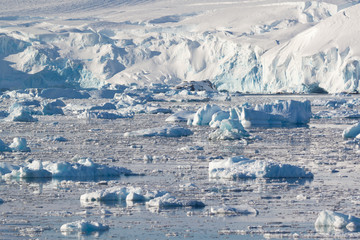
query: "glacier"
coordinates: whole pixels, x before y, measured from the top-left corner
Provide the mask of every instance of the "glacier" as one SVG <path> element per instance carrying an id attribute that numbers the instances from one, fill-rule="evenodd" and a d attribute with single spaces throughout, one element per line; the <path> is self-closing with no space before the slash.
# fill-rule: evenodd
<path id="1" fill-rule="evenodd" d="M 9 2 L 0 12 L 0 89 L 47 88 L 92 89 L 115 89 L 119 86 L 135 84 L 141 86 L 152 84 L 163 84 L 174 86 L 186 82 L 209 80 L 219 90 L 258 93 L 276 93 L 359 92 L 359 58 L 360 54 L 356 38 L 360 34 L 357 26 L 360 5 L 355 1 L 338 0 L 316 1 L 248 1 L 207 3 L 199 0 L 185 4 L 181 1 L 164 2 L 159 0 L 139 1 L 108 1 L 100 5 L 93 1 L 80 0 L 75 3 L 68 1 L 60 4 L 55 1 L 48 1 L 45 7 L 41 7 L 41 2 L 35 3 L 21 2 L 22 7 Z M 120 9 L 117 13 L 111 9 Z"/>

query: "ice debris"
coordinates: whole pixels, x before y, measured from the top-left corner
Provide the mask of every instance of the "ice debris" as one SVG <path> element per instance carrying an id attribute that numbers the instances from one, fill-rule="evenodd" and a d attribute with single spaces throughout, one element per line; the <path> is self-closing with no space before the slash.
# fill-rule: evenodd
<path id="1" fill-rule="evenodd" d="M 80 220 L 81 221 L 77 221 L 69 223 L 63 224 L 60 229 L 61 232 L 64 233 L 78 232 L 86 234 L 89 233 L 96 232 L 100 232 L 109 230 L 109 226 L 101 224 L 102 223 L 90 221 Z"/>
<path id="2" fill-rule="evenodd" d="M 310 101 L 308 100 L 302 102 L 293 100 L 283 101 L 285 100 L 280 100 L 276 102 L 269 104 L 262 104 L 256 105 L 254 109 L 245 107 L 240 108 L 239 111 L 240 111 L 239 115 L 242 123 L 245 128 L 250 127 L 255 127 L 262 126 L 266 127 L 271 126 L 283 126 L 290 125 L 305 124 L 309 123 L 310 119 L 312 115 Z"/>
<path id="3" fill-rule="evenodd" d="M 343 135 L 342 133 L 344 139 L 351 138 L 355 138 L 359 133 L 360 135 L 360 122 L 357 123 L 347 128 L 343 131 Z"/>
<path id="4" fill-rule="evenodd" d="M 179 137 L 192 135 L 193 133 L 191 130 L 183 127 L 177 126 L 165 126 L 163 127 L 153 128 L 128 132 L 124 133 L 124 137 L 152 137 L 156 136 L 165 137 Z"/>
<path id="5" fill-rule="evenodd" d="M 173 196 L 168 193 L 164 195 L 159 197 L 157 197 L 147 202 L 146 205 L 149 208 L 161 209 L 162 208 L 170 208 L 183 207 L 202 208 L 206 206 L 203 202 L 195 200 L 183 201 L 178 200 L 177 198 Z"/>
<path id="6" fill-rule="evenodd" d="M 320 212 L 317 219 L 316 220 L 315 224 L 315 228 L 317 232 L 321 232 L 328 233 L 333 231 L 334 230 L 342 230 L 347 229 L 347 230 L 352 232 L 354 231 L 358 231 L 360 227 L 360 218 L 355 217 L 350 215 L 347 215 L 332 211 L 326 210 L 321 212 Z"/>
<path id="7" fill-rule="evenodd" d="M 64 102 L 58 99 L 54 101 L 46 103 L 43 104 L 42 113 L 45 115 L 64 115 L 64 113 L 61 107 L 65 107 L 67 105 Z"/>
<path id="8" fill-rule="evenodd" d="M 223 160 L 216 160 L 209 163 L 209 178 L 215 178 L 230 179 L 235 180 L 241 178 L 312 178 L 313 174 L 300 167 L 288 164 L 284 164 L 278 163 L 272 161 L 256 160 L 252 160 L 247 158 L 243 156 L 239 156 L 235 157 L 231 157 L 227 159 Z"/>

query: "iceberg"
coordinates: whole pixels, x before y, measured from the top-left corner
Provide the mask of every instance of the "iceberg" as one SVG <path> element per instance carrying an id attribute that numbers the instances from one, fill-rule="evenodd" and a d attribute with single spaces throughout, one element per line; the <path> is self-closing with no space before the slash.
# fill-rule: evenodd
<path id="1" fill-rule="evenodd" d="M 168 117 L 165 121 L 168 122 L 187 122 L 194 117 L 195 112 L 193 111 L 182 110 L 175 113 Z"/>
<path id="2" fill-rule="evenodd" d="M 350 215 L 347 215 L 332 211 L 326 210 L 319 213 L 318 217 L 315 222 L 315 228 L 317 232 L 329 233 L 335 230 L 345 230 L 345 229 L 352 232 L 354 231 L 358 231 L 360 227 L 360 218 L 355 217 Z"/>
<path id="3" fill-rule="evenodd" d="M 9 116 L 5 118 L 6 121 L 23 122 L 34 122 L 39 121 L 31 115 L 31 111 L 29 109 L 18 104 L 14 104 L 10 109 L 9 112 L 10 112 Z"/>
<path id="4" fill-rule="evenodd" d="M 256 216 L 258 213 L 258 211 L 252 207 L 246 205 L 238 207 L 232 207 L 224 205 L 220 207 L 211 207 L 210 211 L 210 215 L 230 216 L 243 215 L 252 215 Z"/>
<path id="5" fill-rule="evenodd" d="M 282 100 L 277 101 L 277 102 L 269 104 L 260 104 L 256 105 L 254 109 L 243 107 L 238 109 L 238 114 L 244 127 L 275 126 L 279 127 L 283 126 L 294 125 L 303 125 L 309 123 L 311 116 L 312 118 L 311 105 L 309 100 L 307 100 L 302 102 L 293 100 L 284 101 Z"/>
<path id="6" fill-rule="evenodd" d="M 12 144 L 9 145 L 9 147 L 10 147 L 12 151 L 25 152 L 29 152 L 31 151 L 29 147 L 27 146 L 27 142 L 25 138 L 16 137 L 15 139 L 14 137 Z"/>
<path id="7" fill-rule="evenodd" d="M 220 106 L 207 104 L 199 109 L 198 109 L 193 118 L 191 122 L 192 123 L 187 125 L 191 125 L 195 126 L 198 125 L 200 126 L 205 125 L 209 125 L 210 121 L 212 120 L 212 116 L 217 112 L 221 111 L 221 108 L 219 107 Z"/>
<path id="8" fill-rule="evenodd" d="M 242 178 L 307 178 L 313 178 L 313 174 L 305 170 L 304 168 L 288 164 L 284 164 L 278 163 L 272 161 L 256 160 L 252 160 L 247 158 L 243 156 L 239 156 L 235 157 L 231 157 L 227 159 L 223 160 L 216 160 L 209 163 L 209 178 L 222 179 L 227 179 L 234 180 Z"/>
<path id="9" fill-rule="evenodd" d="M 357 123 L 349 127 L 344 130 L 342 135 L 344 139 L 353 138 L 357 137 L 358 134 L 360 134 L 360 122 Z"/>
<path id="10" fill-rule="evenodd" d="M 81 221 L 77 221 L 69 223 L 64 224 L 60 227 L 60 231 L 64 234 L 74 232 L 79 232 L 83 234 L 88 234 L 94 232 L 101 232 L 109 230 L 109 226 L 96 222 L 92 221 L 80 220 Z"/>

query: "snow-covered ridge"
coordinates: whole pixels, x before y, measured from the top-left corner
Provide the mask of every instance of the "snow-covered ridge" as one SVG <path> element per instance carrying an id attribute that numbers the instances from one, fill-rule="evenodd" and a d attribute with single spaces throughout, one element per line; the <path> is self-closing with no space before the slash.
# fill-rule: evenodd
<path id="1" fill-rule="evenodd" d="M 75 88 L 103 88 L 113 84 L 131 84 L 146 85 L 150 83 L 163 83 L 173 85 L 186 81 L 210 80 L 218 90 L 238 91 L 255 93 L 296 92 L 311 92 L 319 88 L 329 92 L 358 90 L 358 67 L 356 41 L 359 31 L 355 28 L 358 17 L 358 5 L 351 7 L 356 2 L 343 0 L 331 0 L 323 2 L 311 1 L 241 1 L 194 1 L 185 4 L 181 1 L 168 2 L 159 0 L 147 1 L 106 1 L 101 4 L 91 0 L 79 0 L 59 3 L 55 1 L 45 1 L 33 2 L 17 1 L 17 5 L 8 1 L 0 12 L 0 69 L 0 88 L 44 88 L 48 87 Z"/>

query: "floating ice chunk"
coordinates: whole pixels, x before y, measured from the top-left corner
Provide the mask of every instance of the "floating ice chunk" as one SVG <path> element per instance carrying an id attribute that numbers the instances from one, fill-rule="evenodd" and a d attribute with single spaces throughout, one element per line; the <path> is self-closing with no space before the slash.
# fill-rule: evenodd
<path id="1" fill-rule="evenodd" d="M 195 113 L 196 112 L 192 111 L 182 110 L 184 111 L 179 111 L 168 117 L 165 121 L 168 122 L 187 122 L 188 120 L 193 118 Z"/>
<path id="2" fill-rule="evenodd" d="M 252 215 L 256 216 L 258 213 L 259 212 L 255 209 L 249 206 L 241 206 L 236 208 L 223 205 L 224 206 L 218 207 L 211 207 L 210 214 L 213 215 L 229 216 L 242 215 Z"/>
<path id="3" fill-rule="evenodd" d="M 213 128 L 217 128 L 221 126 L 220 125 L 222 121 L 223 120 L 228 119 L 230 116 L 230 112 L 228 111 L 220 111 L 216 112 L 216 113 L 212 115 L 212 118 L 209 124 L 209 126 Z"/>
<path id="4" fill-rule="evenodd" d="M 221 111 L 220 107 L 216 105 L 211 105 L 207 104 L 199 109 L 195 114 L 193 119 L 191 125 L 195 126 L 196 125 L 208 125 L 212 119 L 212 116 L 217 112 Z"/>
<path id="5" fill-rule="evenodd" d="M 146 206 L 150 208 L 168 208 L 183 207 L 183 206 L 182 202 L 177 199 L 173 196 L 172 196 L 168 193 L 160 197 L 155 198 L 146 203 Z"/>
<path id="6" fill-rule="evenodd" d="M 360 122 L 357 123 L 349 127 L 343 131 L 343 137 L 344 139 L 351 138 L 355 138 L 359 133 L 360 135 Z"/>
<path id="7" fill-rule="evenodd" d="M 4 202 L 4 200 L 0 199 L 0 204 L 3 204 Z"/>
<path id="8" fill-rule="evenodd" d="M 85 234 L 87 233 L 96 232 L 100 232 L 109 230 L 109 226 L 101 224 L 101 223 L 90 221 L 80 220 L 82 221 L 77 221 L 69 223 L 63 224 L 60 229 L 61 232 L 63 233 L 80 232 Z"/>
<path id="9" fill-rule="evenodd" d="M 147 129 L 129 132 L 124 133 L 124 137 L 152 137 L 156 136 L 167 137 L 177 137 L 188 136 L 194 133 L 189 129 L 178 126 L 165 126 L 163 127 L 162 127 Z"/>
<path id="10" fill-rule="evenodd" d="M 31 151 L 29 147 L 27 146 L 27 142 L 25 138 L 16 137 L 17 138 L 14 138 L 12 143 L 9 147 L 13 150 L 11 151 L 28 152 L 30 152 Z"/>
<path id="11" fill-rule="evenodd" d="M 337 229 L 345 229 L 345 228 L 350 231 L 357 231 L 360 227 L 360 218 L 355 217 L 350 215 L 346 215 L 341 213 L 334 212 L 332 211 L 327 210 L 320 212 L 318 218 L 316 219 L 315 226 L 316 231 L 321 232 L 323 232 L 327 233 Z"/>
<path id="12" fill-rule="evenodd" d="M 20 169 L 16 170 L 12 170 L 12 172 L 4 175 L 3 178 L 5 179 L 9 179 L 13 178 L 17 179 L 22 178 L 20 179 L 39 178 L 50 178 L 52 177 L 52 173 L 44 169 L 43 166 L 42 162 L 37 160 L 38 161 L 33 161 L 33 162 L 24 167 L 20 167 Z"/>
<path id="13" fill-rule="evenodd" d="M 8 146 L 0 139 L 0 152 L 7 152 L 12 151 L 10 147 Z"/>
<path id="14" fill-rule="evenodd" d="M 182 147 L 177 150 L 181 151 L 200 151 L 204 150 L 204 148 L 200 146 L 184 146 L 186 147 Z"/>
<path id="15" fill-rule="evenodd" d="M 214 161 L 209 163 L 209 178 L 217 178 L 230 179 L 234 180 L 240 178 L 312 178 L 313 174 L 300 167 L 287 164 L 283 164 L 277 163 L 271 161 L 255 160 L 251 160 L 242 156 L 236 156 L 238 157 L 233 157 L 223 160 Z"/>
<path id="16" fill-rule="evenodd" d="M 124 187 L 113 187 L 107 189 L 84 194 L 80 196 L 80 202 L 84 202 L 105 201 L 124 201 L 130 193 L 135 193 L 140 195 L 142 191 L 140 188 Z"/>
<path id="17" fill-rule="evenodd" d="M 250 134 L 246 131 L 238 118 L 238 117 L 237 113 L 235 109 L 231 109 L 229 119 L 225 119 L 220 122 L 220 124 L 219 129 L 218 129 L 214 132 L 208 135 L 210 139 L 219 140 L 236 140 L 244 138 L 250 136 Z"/>
<path id="18" fill-rule="evenodd" d="M 271 104 L 266 104 L 258 105 L 253 109 L 245 108 L 240 108 L 238 114 L 242 123 L 244 127 L 265 126 L 280 126 L 296 124 L 308 124 L 312 115 L 310 101 L 305 101 L 303 102 L 292 100 L 285 101 L 281 100 Z"/>
<path id="19" fill-rule="evenodd" d="M 36 122 L 37 120 L 36 118 L 32 117 L 31 112 L 30 110 L 18 104 L 16 104 L 11 107 L 9 112 L 10 112 L 9 116 L 6 118 L 4 119 L 8 121 L 23 122 Z"/>
<path id="20" fill-rule="evenodd" d="M 80 158 L 77 163 L 62 162 L 56 163 L 48 162 L 44 162 L 44 169 L 52 173 L 53 178 L 78 179 L 92 179 L 104 177 L 118 177 L 124 175 L 131 174 L 131 171 L 128 169 L 120 167 L 112 167 L 98 164 L 94 163 L 91 159 L 85 158 Z"/>
<path id="21" fill-rule="evenodd" d="M 52 102 L 46 103 L 44 104 L 42 109 L 42 113 L 45 115 L 64 115 L 64 113 L 62 109 L 60 108 L 66 106 L 64 102 L 60 100 L 57 100 Z"/>
<path id="22" fill-rule="evenodd" d="M 160 191 L 148 192 L 145 194 L 143 194 L 143 190 L 141 188 L 127 187 L 113 187 L 103 190 L 96 191 L 91 193 L 88 193 L 81 195 L 80 200 L 81 203 L 91 202 L 98 201 L 121 201 L 147 201 L 151 199 L 165 195 L 167 192 Z"/>

